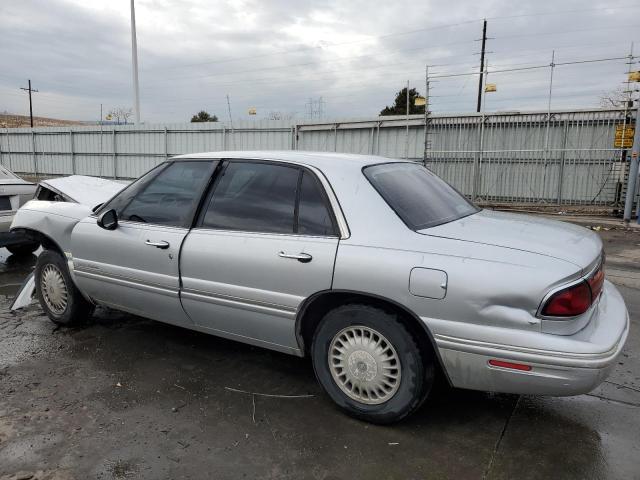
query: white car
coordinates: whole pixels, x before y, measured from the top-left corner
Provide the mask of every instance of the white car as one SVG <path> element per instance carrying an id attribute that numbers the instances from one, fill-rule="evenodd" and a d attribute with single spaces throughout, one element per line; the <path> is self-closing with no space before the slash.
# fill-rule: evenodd
<path id="1" fill-rule="evenodd" d="M 97 208 L 79 204 L 31 201 L 16 215 L 12 228 L 27 232 L 44 246 L 35 268 L 35 284 L 41 306 L 52 321 L 63 326 L 83 322 L 98 304 L 180 326 L 300 356 L 310 356 L 320 384 L 337 405 L 356 417 L 378 423 L 394 422 L 416 410 L 428 395 L 437 371 L 455 387 L 521 394 L 572 395 L 588 392 L 602 382 L 615 365 L 629 332 L 629 318 L 621 294 L 605 279 L 603 244 L 595 233 L 574 225 L 527 216 L 481 210 L 420 164 L 378 157 L 305 152 L 234 152 L 191 154 L 167 160 Z"/>

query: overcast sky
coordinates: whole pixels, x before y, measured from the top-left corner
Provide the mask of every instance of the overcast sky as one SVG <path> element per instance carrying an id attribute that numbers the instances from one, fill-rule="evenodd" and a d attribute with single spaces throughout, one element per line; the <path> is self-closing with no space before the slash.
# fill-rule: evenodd
<path id="1" fill-rule="evenodd" d="M 546 1 L 482 0 L 384 0 L 136 0 L 142 120 L 147 123 L 187 121 L 202 108 L 224 120 L 228 119 L 226 95 L 230 97 L 233 119 L 249 119 L 248 109 L 255 106 L 258 118 L 266 118 L 273 110 L 305 119 L 308 99 L 323 97 L 325 118 L 375 116 L 407 82 L 424 93 L 424 66 L 430 63 L 433 76 L 473 72 L 478 69 L 482 18 L 488 18 L 488 70 L 548 65 L 554 48 L 556 63 L 626 56 L 634 39 L 640 52 L 640 2 L 627 0 L 611 1 L 560 0 Z M 67 119 L 98 120 L 101 102 L 106 112 L 113 106 L 132 106 L 130 12 L 128 0 L 1 0 L 0 5 L 0 111 L 28 114 L 27 94 L 19 89 L 30 79 L 39 92 L 34 94 L 34 115 Z M 623 60 L 559 66 L 554 71 L 552 108 L 597 106 L 600 93 L 623 85 L 628 67 Z M 497 93 L 486 94 L 486 110 L 546 110 L 550 69 L 546 68 L 489 74 L 489 82 L 497 84 Z M 434 78 L 431 109 L 435 112 L 474 112 L 478 81 L 477 75 Z"/>

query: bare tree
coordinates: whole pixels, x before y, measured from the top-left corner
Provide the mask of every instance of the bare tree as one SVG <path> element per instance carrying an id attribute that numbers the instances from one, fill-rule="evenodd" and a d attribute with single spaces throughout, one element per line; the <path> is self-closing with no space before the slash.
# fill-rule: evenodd
<path id="1" fill-rule="evenodd" d="M 620 108 L 624 107 L 626 102 L 630 101 L 630 98 L 625 86 L 620 86 L 615 89 L 608 92 L 603 92 L 600 97 L 599 103 L 602 108 Z"/>
<path id="2" fill-rule="evenodd" d="M 133 112 L 131 107 L 115 107 L 110 110 L 107 115 L 107 119 L 115 119 L 118 124 L 127 124 L 129 120 L 132 116 Z"/>

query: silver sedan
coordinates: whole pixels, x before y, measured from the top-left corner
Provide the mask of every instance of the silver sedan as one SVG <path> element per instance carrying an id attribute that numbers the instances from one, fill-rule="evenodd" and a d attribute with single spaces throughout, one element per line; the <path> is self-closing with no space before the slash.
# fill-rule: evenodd
<path id="1" fill-rule="evenodd" d="M 607 377 L 624 345 L 629 329 L 628 313 L 618 290 L 604 278 L 604 254 L 599 236 L 581 227 L 532 217 L 481 210 L 420 164 L 377 157 L 326 153 L 262 152 L 221 152 L 180 156 L 163 162 L 102 205 L 91 208 L 81 204 L 32 201 L 18 211 L 11 229 L 27 234 L 46 248 L 37 261 L 35 281 L 41 306 L 55 323 L 66 325 L 83 322 L 98 304 L 180 326 L 312 359 L 317 379 L 330 398 L 346 412 L 369 421 L 389 424 L 415 411 L 428 395 L 438 373 L 455 387 L 526 394 L 573 395 L 590 391 Z"/>

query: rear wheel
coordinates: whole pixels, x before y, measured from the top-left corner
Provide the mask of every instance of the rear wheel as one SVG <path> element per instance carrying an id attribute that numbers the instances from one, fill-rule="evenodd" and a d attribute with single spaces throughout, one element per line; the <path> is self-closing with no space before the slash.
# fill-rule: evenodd
<path id="1" fill-rule="evenodd" d="M 312 354 L 314 369 L 320 384 L 337 405 L 353 416 L 370 422 L 384 424 L 398 421 L 416 410 L 427 396 L 433 383 L 434 369 L 432 361 L 422 354 L 415 339 L 396 315 L 367 305 L 349 304 L 334 309 L 325 316 L 316 330 L 312 345 Z"/>
<path id="2" fill-rule="evenodd" d="M 7 250 L 14 255 L 19 256 L 23 256 L 30 255 L 38 249 L 40 245 L 38 242 L 29 242 L 25 243 L 10 245 L 6 246 Z"/>
<path id="3" fill-rule="evenodd" d="M 71 279 L 67 265 L 62 255 L 52 250 L 44 250 L 39 256 L 36 264 L 35 275 L 37 295 L 41 306 L 49 318 L 56 324 L 68 326 L 83 323 L 92 313 L 94 308 L 92 304 L 83 297 Z"/>

